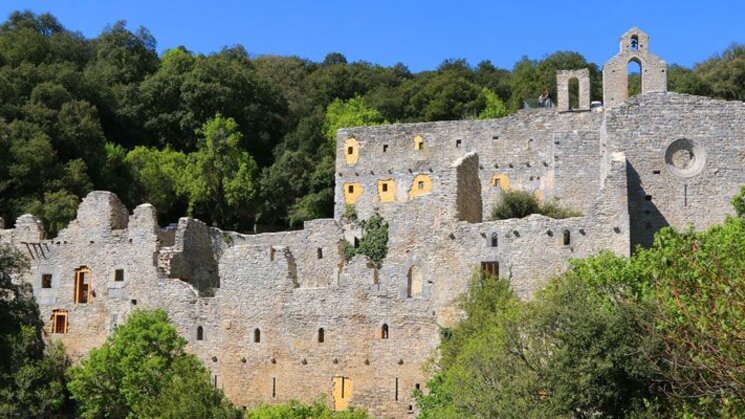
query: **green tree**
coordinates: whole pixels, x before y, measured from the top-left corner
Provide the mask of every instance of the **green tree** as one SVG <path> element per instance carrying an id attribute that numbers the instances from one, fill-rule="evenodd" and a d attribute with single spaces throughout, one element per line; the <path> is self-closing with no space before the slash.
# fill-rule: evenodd
<path id="1" fill-rule="evenodd" d="M 336 137 L 336 132 L 339 128 L 376 125 L 383 123 L 380 113 L 375 109 L 366 106 L 364 101 L 359 95 L 346 101 L 339 99 L 335 100 L 329 104 L 326 113 L 323 129 L 325 137 L 333 142 Z"/>
<path id="2" fill-rule="evenodd" d="M 208 373 L 202 364 L 193 356 L 184 352 L 185 341 L 170 323 L 165 312 L 161 310 L 149 311 L 138 310 L 131 313 L 126 323 L 115 330 L 101 347 L 93 349 L 80 363 L 69 370 L 70 381 L 68 387 L 72 397 L 76 400 L 81 418 L 107 417 L 115 418 L 142 417 L 174 418 L 195 415 L 205 418 L 236 418 L 240 416 L 219 391 L 211 386 Z"/>
<path id="3" fill-rule="evenodd" d="M 181 184 L 189 181 L 182 179 L 183 174 L 181 173 L 187 162 L 187 156 L 183 153 L 171 149 L 167 147 L 161 150 L 142 146 L 138 146 L 127 153 L 124 162 L 134 182 L 132 186 L 139 200 L 153 204 L 158 212 L 161 221 L 169 221 L 170 217 L 180 217 L 179 213 L 174 213 L 173 209 L 180 211 L 185 210 L 185 205 L 178 205 L 184 201 L 177 195 Z"/>
<path id="4" fill-rule="evenodd" d="M 493 92 L 486 87 L 484 87 L 481 92 L 481 96 L 485 103 L 483 110 L 479 113 L 478 118 L 483 119 L 500 118 L 505 116 L 509 113 L 503 101 Z"/>
<path id="5" fill-rule="evenodd" d="M 179 187 L 179 192 L 187 195 L 190 214 L 200 216 L 212 221 L 214 225 L 229 228 L 241 225 L 241 216 L 252 216 L 253 202 L 257 187 L 256 183 L 257 165 L 249 154 L 241 146 L 242 136 L 235 121 L 218 114 L 207 122 L 197 131 L 201 138 L 195 152 L 189 154 L 185 174 Z"/>

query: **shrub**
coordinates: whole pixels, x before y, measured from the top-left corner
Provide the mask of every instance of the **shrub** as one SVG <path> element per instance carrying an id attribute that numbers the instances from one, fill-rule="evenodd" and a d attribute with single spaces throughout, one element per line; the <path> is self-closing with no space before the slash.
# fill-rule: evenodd
<path id="1" fill-rule="evenodd" d="M 379 267 L 387 255 L 388 245 L 388 225 L 378 213 L 368 219 L 360 222 L 363 234 L 361 239 L 357 248 L 347 242 L 344 245 L 344 255 L 346 260 L 349 260 L 357 254 L 361 254 L 365 255 Z"/>
<path id="2" fill-rule="evenodd" d="M 504 191 L 501 202 L 492 209 L 492 220 L 501 220 L 513 218 L 522 218 L 532 214 L 541 214 L 551 218 L 560 219 L 581 216 L 579 212 L 566 208 L 560 206 L 554 202 L 547 203 L 543 205 L 539 204 L 536 198 L 530 193 L 526 191 Z"/>

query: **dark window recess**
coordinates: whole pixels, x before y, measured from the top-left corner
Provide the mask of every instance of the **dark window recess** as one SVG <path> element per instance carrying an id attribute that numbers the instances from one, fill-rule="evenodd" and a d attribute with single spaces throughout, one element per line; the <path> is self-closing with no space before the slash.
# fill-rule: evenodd
<path id="1" fill-rule="evenodd" d="M 353 155 L 354 149 L 352 146 L 350 146 L 348 147 L 347 148 L 347 154 L 351 155 L 352 153 Z"/>
<path id="2" fill-rule="evenodd" d="M 44 288 L 51 288 L 52 286 L 52 274 L 42 274 L 41 281 L 41 287 Z"/>
<path id="3" fill-rule="evenodd" d="M 323 249 L 321 248 L 317 248 L 317 259 L 322 259 L 323 257 Z"/>
<path id="4" fill-rule="evenodd" d="M 137 301 L 136 299 L 132 299 L 131 302 L 132 305 L 137 305 Z"/>
<path id="5" fill-rule="evenodd" d="M 382 190 L 383 192 L 387 192 L 388 190 L 388 185 L 387 183 L 383 183 L 382 186 Z"/>
<path id="6" fill-rule="evenodd" d="M 116 282 L 120 282 L 124 281 L 124 270 L 122 269 L 118 269 L 116 270 L 115 271 L 115 278 L 114 278 Z"/>
<path id="7" fill-rule="evenodd" d="M 354 187 L 353 185 L 349 185 L 348 187 L 348 191 L 349 193 L 353 193 L 354 191 Z"/>
<path id="8" fill-rule="evenodd" d="M 381 328 L 381 339 L 388 339 L 389 335 L 389 328 L 387 324 L 383 324 Z"/>
<path id="9" fill-rule="evenodd" d="M 569 230 L 564 230 L 563 233 L 563 245 L 567 246 L 571 244 L 571 234 Z"/>
<path id="10" fill-rule="evenodd" d="M 645 200 L 648 201 L 652 201 L 652 196 L 650 195 L 645 195 Z"/>
<path id="11" fill-rule="evenodd" d="M 198 341 L 202 341 L 204 337 L 203 327 L 202 326 L 198 326 L 197 329 L 196 338 Z"/>
<path id="12" fill-rule="evenodd" d="M 383 146 L 383 152 L 387 152 L 388 150 L 388 146 L 389 145 L 385 144 Z"/>
<path id="13" fill-rule="evenodd" d="M 318 341 L 319 343 L 323 343 L 325 340 L 325 332 L 323 328 L 319 328 L 318 333 Z"/>
<path id="14" fill-rule="evenodd" d="M 254 343 L 260 343 L 261 338 L 261 334 L 260 329 L 259 330 L 258 328 L 254 330 Z"/>
<path id="15" fill-rule="evenodd" d="M 481 262 L 481 268 L 484 273 L 489 276 L 499 277 L 499 263 L 495 261 L 489 261 L 485 262 Z"/>
<path id="16" fill-rule="evenodd" d="M 462 140 L 461 139 L 457 139 L 456 142 L 456 148 L 459 148 L 462 143 Z"/>
<path id="17" fill-rule="evenodd" d="M 395 401 L 398 401 L 399 395 L 399 379 L 397 378 L 395 378 Z"/>
<path id="18" fill-rule="evenodd" d="M 491 247 L 497 247 L 498 245 L 498 236 L 496 232 L 491 234 Z"/>
<path id="19" fill-rule="evenodd" d="M 657 175 L 661 174 L 661 170 L 653 170 L 653 174 Z"/>

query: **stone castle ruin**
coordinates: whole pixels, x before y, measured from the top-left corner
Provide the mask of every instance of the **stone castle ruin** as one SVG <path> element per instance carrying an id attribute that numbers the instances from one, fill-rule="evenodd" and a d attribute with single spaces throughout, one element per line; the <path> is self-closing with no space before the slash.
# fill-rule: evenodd
<path id="1" fill-rule="evenodd" d="M 730 209 L 730 201 L 745 180 L 745 104 L 666 92 L 666 64 L 649 51 L 649 35 L 634 27 L 621 37 L 621 51 L 603 67 L 604 110 L 590 109 L 588 70 L 559 71 L 557 108 L 525 110 L 501 119 L 399 124 L 338 130 L 336 145 L 336 194 L 334 218 L 306 222 L 303 230 L 249 235 L 217 230 L 195 219 L 181 218 L 175 228 L 160 228 L 152 205 L 142 204 L 130 212 L 112 192 L 92 191 L 81 203 L 75 220 L 54 239 L 45 239 L 40 222 L 30 214 L 19 217 L 13 229 L 0 229 L 0 242 L 16 246 L 33 266 L 26 280 L 32 284 L 50 340 L 61 340 L 75 359 L 100 344 L 136 308 L 163 308 L 189 343 L 188 350 L 198 355 L 211 371 L 214 384 L 240 407 L 262 402 L 313 401 L 323 394 L 335 410 L 356 404 L 381 417 L 405 417 L 416 412 L 411 390 L 424 387 L 427 378 L 421 368 L 438 344 L 440 329 L 459 320 L 456 298 L 463 293 L 475 267 L 507 277 L 518 296 L 529 298 L 550 276 L 564 271 L 570 258 L 593 255 L 604 249 L 627 256 L 635 245 L 650 245 L 653 234 L 664 226 L 703 228 L 722 221 Z M 378 212 L 389 224 L 388 256 L 379 268 L 362 255 L 345 261 L 342 244 L 360 238 L 360 229 L 341 216 L 350 204 L 362 220 Z M 582 213 L 563 220 L 534 215 L 521 219 L 490 221 L 488 215 L 506 190 L 527 190 L 542 202 L 557 202 Z M 642 94 L 627 98 L 627 68 L 631 60 L 642 67 Z M 579 109 L 569 109 L 569 79 L 579 81 Z"/>

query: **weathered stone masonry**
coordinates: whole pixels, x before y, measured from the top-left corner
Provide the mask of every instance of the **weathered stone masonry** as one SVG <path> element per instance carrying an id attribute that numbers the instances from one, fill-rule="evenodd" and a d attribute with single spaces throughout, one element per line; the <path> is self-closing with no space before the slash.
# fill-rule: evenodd
<path id="1" fill-rule="evenodd" d="M 411 391 L 427 381 L 420 367 L 437 346 L 440 328 L 455 323 L 460 315 L 454 300 L 463 292 L 474 268 L 484 268 L 510 280 L 517 295 L 527 299 L 552 275 L 565 270 L 569 259 L 608 250 L 627 256 L 635 244 L 648 245 L 654 232 L 666 225 L 702 228 L 721 221 L 730 210 L 729 201 L 745 181 L 745 104 L 665 92 L 664 63 L 648 52 L 648 36 L 634 27 L 622 37 L 621 52 L 604 67 L 605 111 L 589 111 L 589 87 L 583 71 L 558 74 L 562 90 L 574 76 L 580 80 L 580 110 L 562 106 L 568 96 L 560 92 L 558 108 L 523 111 L 497 120 L 418 123 L 342 129 L 337 134 L 335 218 L 305 222 L 304 230 L 252 235 L 221 231 L 194 219 L 182 218 L 174 228 L 160 228 L 151 204 L 139 205 L 131 214 L 111 192 L 91 192 L 80 205 L 76 219 L 54 239 L 45 239 L 40 223 L 31 214 L 18 217 L 13 228 L 4 229 L 0 219 L 0 242 L 14 245 L 29 258 L 32 269 L 26 280 L 33 285 L 49 339 L 62 341 L 76 360 L 98 345 L 136 308 L 164 308 L 188 343 L 188 349 L 199 356 L 212 372 L 213 381 L 239 406 L 323 397 L 333 408 L 361 405 L 378 417 L 406 417 L 415 412 Z M 341 218 L 347 206 L 352 204 L 361 219 L 380 212 L 389 224 L 389 253 L 379 269 L 361 255 L 345 262 L 341 244 L 360 236 L 359 229 Z M 558 221 L 536 214 L 523 219 L 488 221 L 489 214 L 506 190 L 527 190 L 543 201 L 557 201 L 583 215 Z M 626 100 L 625 85 L 616 72 L 625 72 L 628 60 L 640 60 L 644 69 L 643 76 L 644 94 Z"/>

